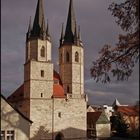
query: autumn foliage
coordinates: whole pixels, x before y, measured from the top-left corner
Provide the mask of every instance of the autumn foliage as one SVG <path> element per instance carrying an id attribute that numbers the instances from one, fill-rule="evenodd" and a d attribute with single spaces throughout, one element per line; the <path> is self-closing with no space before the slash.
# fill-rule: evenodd
<path id="1" fill-rule="evenodd" d="M 100 81 L 104 83 L 109 82 L 111 81 L 111 77 L 113 76 L 118 80 L 126 80 L 131 76 L 134 67 L 139 60 L 139 0 L 124 0 L 120 2 L 122 3 L 112 3 L 108 8 L 112 13 L 116 20 L 116 23 L 127 33 L 124 35 L 119 35 L 118 40 L 118 42 L 114 48 L 110 45 L 104 45 L 104 46 L 99 53 L 100 57 L 95 62 L 94 60 L 93 65 L 91 69 L 91 75 L 97 82 Z"/>

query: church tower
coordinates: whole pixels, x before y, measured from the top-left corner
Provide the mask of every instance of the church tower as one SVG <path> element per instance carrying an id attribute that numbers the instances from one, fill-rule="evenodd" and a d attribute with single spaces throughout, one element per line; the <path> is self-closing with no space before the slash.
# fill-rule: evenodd
<path id="1" fill-rule="evenodd" d="M 53 94 L 52 88 L 53 90 L 53 65 L 51 61 L 51 48 L 52 46 L 50 37 L 49 33 L 48 24 L 46 28 L 45 24 L 45 20 L 44 16 L 43 5 L 42 0 L 38 0 L 35 17 L 34 19 L 33 28 L 31 25 L 31 18 L 30 21 L 28 31 L 26 35 L 26 56 L 24 76 L 24 80 L 25 86 L 24 90 L 25 95 L 24 96 L 28 98 L 41 98 L 51 98 L 52 92 Z"/>
<path id="2" fill-rule="evenodd" d="M 80 27 L 77 27 L 77 25 L 74 11 L 73 4 L 73 0 L 70 0 L 69 9 L 68 14 L 66 27 L 65 34 L 63 32 L 63 25 L 62 27 L 62 31 L 60 40 L 59 55 L 59 61 L 60 67 L 59 71 L 62 81 L 65 93 L 68 97 L 82 97 L 84 94 L 84 72 L 83 68 L 84 64 L 84 55 L 83 46 L 80 35 Z"/>
<path id="3" fill-rule="evenodd" d="M 80 35 L 80 28 L 77 27 L 73 6 L 73 2 L 74 1 L 70 0 L 67 22 L 65 33 L 64 35 L 63 30 L 63 26 L 60 40 L 59 53 L 59 58 L 60 70 L 58 74 L 53 68 L 53 64 L 51 58 L 51 50 L 52 44 L 49 32 L 48 23 L 46 27 L 43 5 L 43 0 L 38 0 L 34 21 L 32 27 L 31 21 L 31 17 L 29 24 L 28 31 L 26 35 L 26 56 L 24 67 L 24 82 L 13 94 L 10 98 L 12 100 L 17 99 L 13 101 L 16 106 L 33 122 L 30 128 L 30 140 L 57 140 L 61 139 L 78 140 L 86 140 L 87 118 L 87 109 L 87 102 L 84 93 L 84 53 L 83 46 Z"/>
<path id="4" fill-rule="evenodd" d="M 45 124 L 48 123 L 48 120 L 51 120 L 52 117 L 50 114 L 45 116 L 43 115 L 47 114 L 45 110 L 49 110 L 48 107 L 52 108 L 51 107 L 51 98 L 53 94 L 53 65 L 51 61 L 51 49 L 52 45 L 51 40 L 49 33 L 48 24 L 46 28 L 45 22 L 43 6 L 43 0 L 38 0 L 33 26 L 31 24 L 31 18 L 30 21 L 28 31 L 26 35 L 26 58 L 24 68 L 24 99 L 25 97 L 24 107 L 27 117 L 34 122 L 31 127 L 30 130 L 30 138 L 33 138 L 34 136 L 35 131 L 39 131 L 40 127 L 44 128 L 44 130 L 47 126 L 49 128 L 52 127 Z M 46 103 L 50 104 L 49 107 Z M 44 116 L 44 118 L 43 119 L 40 117 Z"/>

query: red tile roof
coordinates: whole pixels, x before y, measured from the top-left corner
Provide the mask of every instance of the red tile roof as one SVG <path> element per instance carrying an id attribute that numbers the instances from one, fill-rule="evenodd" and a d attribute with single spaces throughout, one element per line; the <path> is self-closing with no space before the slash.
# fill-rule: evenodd
<path id="1" fill-rule="evenodd" d="M 59 80 L 59 84 L 63 85 L 62 84 L 62 82 L 59 74 L 54 70 L 53 75 L 53 79 L 55 80 Z"/>
<path id="2" fill-rule="evenodd" d="M 87 123 L 90 124 L 94 124 L 95 125 L 100 116 L 102 112 L 87 112 Z"/>
<path id="3" fill-rule="evenodd" d="M 54 78 L 52 79 L 57 80 L 58 80 L 58 82 L 56 85 L 54 82 L 53 89 L 53 97 L 56 98 L 65 98 L 64 89 L 63 88 L 61 79 L 59 75 L 55 70 L 54 73 Z"/>
<path id="4" fill-rule="evenodd" d="M 124 114 L 124 115 L 133 116 L 138 116 L 139 114 L 139 112 L 135 106 L 118 106 L 116 110 L 116 111 Z"/>
<path id="5" fill-rule="evenodd" d="M 53 77 L 54 75 L 53 79 L 55 82 L 55 80 L 59 82 L 56 84 L 54 82 L 53 89 L 53 97 L 56 98 L 65 98 L 64 90 L 63 87 L 61 79 L 58 73 L 54 70 Z M 20 101 L 18 100 L 23 100 L 24 96 L 24 84 L 22 84 L 15 92 L 8 97 L 8 101 L 13 102 Z"/>
<path id="6" fill-rule="evenodd" d="M 24 84 L 23 84 L 15 91 L 13 91 L 15 92 L 8 97 L 8 101 L 13 102 L 15 102 L 23 99 L 24 95 Z"/>
<path id="7" fill-rule="evenodd" d="M 65 98 L 64 91 L 63 87 L 62 86 L 58 84 L 54 84 L 53 87 L 53 97 L 56 98 Z"/>

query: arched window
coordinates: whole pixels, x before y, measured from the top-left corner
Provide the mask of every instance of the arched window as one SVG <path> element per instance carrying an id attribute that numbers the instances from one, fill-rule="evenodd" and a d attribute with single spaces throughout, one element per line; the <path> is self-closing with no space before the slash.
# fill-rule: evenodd
<path id="1" fill-rule="evenodd" d="M 79 53 L 77 51 L 75 54 L 75 62 L 79 62 Z"/>
<path id="2" fill-rule="evenodd" d="M 69 62 L 69 53 L 67 51 L 66 56 L 66 62 Z"/>
<path id="3" fill-rule="evenodd" d="M 60 132 L 56 135 L 55 140 L 64 140 L 64 135 Z"/>
<path id="4" fill-rule="evenodd" d="M 41 52 L 41 57 L 45 57 L 45 48 L 46 47 L 42 46 L 41 50 L 40 54 Z"/>

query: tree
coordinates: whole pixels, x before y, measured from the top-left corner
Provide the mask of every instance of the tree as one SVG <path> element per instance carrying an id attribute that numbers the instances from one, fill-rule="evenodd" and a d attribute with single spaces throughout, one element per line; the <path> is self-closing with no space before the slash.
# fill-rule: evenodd
<path id="1" fill-rule="evenodd" d="M 104 45 L 104 46 L 99 53 L 100 55 L 99 59 L 93 62 L 93 65 L 91 69 L 90 68 L 91 75 L 96 81 L 96 82 L 100 81 L 104 83 L 111 81 L 111 77 L 112 73 L 113 75 L 118 81 L 122 80 L 126 80 L 131 76 L 134 67 L 139 60 L 139 0 L 124 0 L 120 2 L 122 3 L 114 3 L 114 2 L 110 5 L 108 9 L 112 12 L 112 14 L 116 19 L 116 23 L 120 26 L 122 30 L 126 32 L 126 34 L 124 35 L 119 35 L 119 40 L 115 47 L 113 47 L 109 45 Z"/>
<path id="2" fill-rule="evenodd" d="M 116 131 L 116 135 L 121 136 L 128 136 L 127 129 L 128 131 L 129 126 L 124 120 L 121 114 L 119 113 L 115 116 L 111 116 L 110 120 L 111 124 L 112 130 L 115 130 Z"/>

